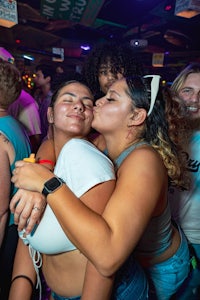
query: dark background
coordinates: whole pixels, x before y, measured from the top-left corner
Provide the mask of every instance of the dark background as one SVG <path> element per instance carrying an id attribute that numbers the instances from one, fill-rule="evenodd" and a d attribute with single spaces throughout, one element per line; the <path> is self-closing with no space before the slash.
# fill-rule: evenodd
<path id="1" fill-rule="evenodd" d="M 52 60 L 52 47 L 60 47 L 64 48 L 65 57 L 64 64 L 70 69 L 81 66 L 85 58 L 86 52 L 80 49 L 80 46 L 89 44 L 91 48 L 97 43 L 109 40 L 115 40 L 129 43 L 134 40 L 144 40 L 149 44 L 144 47 L 134 47 L 135 51 L 141 55 L 145 67 L 151 71 L 152 67 L 152 57 L 153 53 L 165 53 L 163 68 L 159 68 L 159 72 L 165 74 L 169 80 L 187 63 L 193 61 L 200 60 L 200 14 L 190 19 L 175 16 L 174 12 L 176 1 L 146 0 L 105 0 L 98 14 L 94 25 L 86 26 L 79 23 L 73 24 L 66 20 L 52 20 L 40 15 L 40 0 L 21 0 L 17 1 L 18 9 L 18 24 L 11 28 L 7 28 L 0 26 L 0 46 L 4 47 L 12 53 L 15 57 L 19 58 L 24 52 L 34 56 L 36 61 L 31 63 L 34 64 L 41 60 Z"/>

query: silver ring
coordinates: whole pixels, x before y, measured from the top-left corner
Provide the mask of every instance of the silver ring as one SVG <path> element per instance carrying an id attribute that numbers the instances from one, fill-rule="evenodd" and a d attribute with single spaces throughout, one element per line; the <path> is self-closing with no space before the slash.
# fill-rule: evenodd
<path id="1" fill-rule="evenodd" d="M 40 211 L 40 208 L 39 208 L 35 206 L 34 208 L 33 206 L 33 210 Z"/>

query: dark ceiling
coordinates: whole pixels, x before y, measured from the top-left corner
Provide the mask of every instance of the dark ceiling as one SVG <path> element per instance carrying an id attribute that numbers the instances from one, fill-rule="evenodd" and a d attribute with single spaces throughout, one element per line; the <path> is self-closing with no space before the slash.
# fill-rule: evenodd
<path id="1" fill-rule="evenodd" d="M 63 47 L 65 51 L 65 57 L 77 60 L 81 60 L 84 54 L 79 47 L 83 44 L 89 44 L 91 47 L 98 42 L 108 40 L 116 40 L 120 42 L 130 42 L 135 39 L 146 40 L 149 44 L 144 47 L 135 47 L 135 51 L 141 52 L 147 65 L 151 64 L 150 59 L 153 53 L 168 53 L 167 59 L 166 63 L 173 65 L 184 64 L 191 60 L 200 59 L 200 15 L 189 19 L 175 16 L 174 11 L 176 1 L 163 0 L 105 0 L 93 24 L 88 27 L 79 23 L 73 23 L 67 20 L 56 20 L 45 17 L 40 14 L 40 0 L 21 0 L 16 2 L 18 3 L 18 24 L 11 28 L 0 27 L 0 46 L 4 46 L 8 49 L 15 49 L 46 55 L 51 52 L 51 47 Z M 20 40 L 20 44 L 16 44 L 16 39 Z"/>

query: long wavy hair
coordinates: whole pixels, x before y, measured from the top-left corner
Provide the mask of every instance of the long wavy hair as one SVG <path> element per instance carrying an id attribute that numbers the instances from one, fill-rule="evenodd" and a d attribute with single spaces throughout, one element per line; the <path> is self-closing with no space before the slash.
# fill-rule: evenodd
<path id="1" fill-rule="evenodd" d="M 187 108 L 186 104 L 182 99 L 181 101 L 180 92 L 187 78 L 190 74 L 200 74 L 200 63 L 198 62 L 195 62 L 188 64 L 178 75 L 172 83 L 170 90 L 171 90 L 172 95 L 176 101 L 181 103 L 182 111 L 186 118 L 190 118 L 188 120 L 188 130 L 184 133 L 187 134 L 187 139 L 189 140 L 190 137 L 193 132 L 193 130 L 199 128 L 200 124 L 200 122 L 199 118 L 193 119 L 191 119 L 191 116 Z"/>
<path id="2" fill-rule="evenodd" d="M 161 88 L 160 86 L 152 112 L 146 119 L 144 129 L 140 134 L 140 138 L 148 142 L 160 155 L 167 170 L 171 185 L 172 184 L 187 189 L 188 183 L 186 176 L 186 163 L 181 155 L 182 141 L 186 126 L 186 121 L 182 113 L 180 104 L 174 100 L 168 88 Z M 148 112 L 150 107 L 151 95 L 150 78 L 144 78 L 135 76 L 133 77 L 127 77 L 126 80 L 128 86 L 128 90 L 127 92 L 133 102 L 133 106 L 139 108 L 143 108 Z"/>

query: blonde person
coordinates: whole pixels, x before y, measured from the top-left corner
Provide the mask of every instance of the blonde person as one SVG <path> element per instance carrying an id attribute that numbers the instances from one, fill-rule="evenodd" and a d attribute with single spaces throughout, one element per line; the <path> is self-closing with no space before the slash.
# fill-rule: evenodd
<path id="1" fill-rule="evenodd" d="M 175 97 L 181 103 L 184 112 L 184 106 L 186 109 L 186 117 L 189 128 L 185 131 L 184 148 L 183 154 L 187 161 L 187 171 L 190 175 L 191 181 L 191 185 L 189 189 L 178 190 L 172 187 L 169 190 L 169 196 L 172 213 L 175 220 L 180 225 L 188 240 L 191 251 L 191 272 L 181 290 L 179 296 L 181 300 L 194 300 L 200 299 L 200 180 L 200 154 L 199 150 L 200 146 L 200 63 L 195 62 L 186 66 L 175 79 L 171 85 L 171 89 Z"/>
<path id="2" fill-rule="evenodd" d="M 80 250 L 94 265 L 103 276 L 112 276 L 132 253 L 140 261 L 152 283 L 150 299 L 168 300 L 176 292 L 187 276 L 189 271 L 189 254 L 187 242 L 180 229 L 173 225 L 171 221 L 171 215 L 167 196 L 169 183 L 179 186 L 184 186 L 182 163 L 176 151 L 176 145 L 170 138 L 168 133 L 170 128 L 170 136 L 177 137 L 177 133 L 181 132 L 182 121 L 178 115 L 178 111 L 176 106 L 176 122 L 172 119 L 174 104 L 168 93 L 158 94 L 160 76 L 151 75 L 143 77 L 132 77 L 124 78 L 113 83 L 104 97 L 96 101 L 92 126 L 105 137 L 107 148 L 107 155 L 115 162 L 117 173 L 117 181 L 115 189 L 102 215 L 97 214 L 88 209 L 73 193 L 65 184 L 46 196 L 47 202 L 55 213 L 65 232 Z M 17 162 L 12 181 L 19 187 L 43 193 L 55 175 L 39 165 L 32 165 L 22 162 Z M 15 221 L 21 223 L 20 210 L 16 210 Z M 14 209 L 15 204 L 21 197 L 14 197 L 11 208 Z M 27 232 L 31 229 L 28 225 Z"/>
<path id="3" fill-rule="evenodd" d="M 115 174 L 112 162 L 92 144 L 88 142 L 86 137 L 90 130 L 93 117 L 93 97 L 89 89 L 84 85 L 78 82 L 72 81 L 62 84 L 52 97 L 51 106 L 48 110 L 48 118 L 49 122 L 53 127 L 54 140 L 53 144 L 57 160 L 54 173 L 63 180 L 53 179 L 50 189 L 58 187 L 65 181 L 80 199 L 81 202 L 98 215 L 102 213 L 108 200 L 111 195 L 115 185 Z M 51 299 L 80 299 L 82 294 L 82 299 L 104 300 L 110 299 L 111 295 L 114 275 L 105 277 L 97 271 L 91 263 L 87 263 L 87 259 L 66 236 L 51 209 L 48 204 L 43 216 L 39 224 L 30 235 L 26 236 L 22 231 L 20 235 L 25 243 L 30 245 L 27 247 L 20 238 L 14 266 L 12 284 L 9 299 L 30 299 L 33 286 L 36 280 L 36 272 L 38 275 L 38 264 L 42 265 L 42 270 L 47 284 L 50 288 L 52 292 Z M 142 270 L 134 261 L 130 259 L 131 264 L 130 266 L 131 270 L 126 288 L 123 290 L 131 289 L 131 298 L 146 299 L 147 291 L 147 281 Z M 24 199 L 26 196 L 26 192 L 21 190 L 18 195 Z M 28 250 L 32 253 L 33 263 L 29 255 Z M 138 281 L 137 290 L 133 285 Z M 38 206 L 35 204 L 33 208 L 39 210 Z M 40 256 L 42 253 L 42 259 L 37 260 Z M 20 261 L 23 256 L 24 264 Z M 82 293 L 84 282 L 85 286 L 83 294 Z M 40 163 L 45 161 L 40 159 Z M 122 299 L 116 297 L 112 299 Z M 33 262 L 35 267 L 34 271 Z"/>

